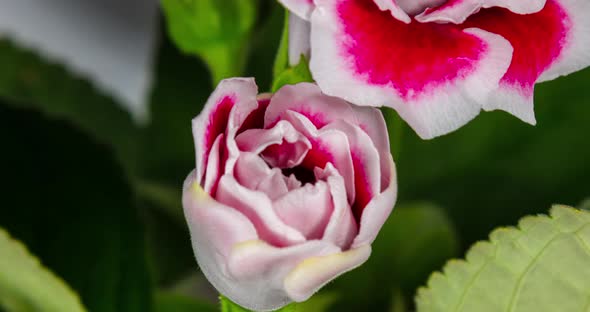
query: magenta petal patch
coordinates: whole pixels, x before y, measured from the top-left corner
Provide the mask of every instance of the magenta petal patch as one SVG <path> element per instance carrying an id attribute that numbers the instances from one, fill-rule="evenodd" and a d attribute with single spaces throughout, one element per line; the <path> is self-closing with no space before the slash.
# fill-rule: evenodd
<path id="1" fill-rule="evenodd" d="M 469 18 L 463 25 L 467 27 L 477 27 L 502 36 L 510 42 L 514 49 L 511 65 L 501 80 L 498 92 L 494 93 L 484 107 L 486 110 L 503 109 L 534 125 L 535 121 L 533 105 L 534 86 L 542 73 L 558 60 L 567 42 L 567 38 L 571 22 L 568 16 L 556 1 L 549 0 L 541 12 L 525 15 L 519 15 L 502 8 L 495 8 L 483 10 Z"/>
<path id="2" fill-rule="evenodd" d="M 394 18 L 387 12 L 382 11 L 370 0 L 336 0 L 317 7 L 312 16 L 312 52 L 311 67 L 314 77 L 324 92 L 330 95 L 339 96 L 356 104 L 372 106 L 391 106 L 424 138 L 430 138 L 447 133 L 461 126 L 478 114 L 482 104 L 477 101 L 486 98 L 491 91 L 497 88 L 498 82 L 509 66 L 512 50 L 509 43 L 501 37 L 478 29 L 467 29 L 451 24 L 425 24 L 414 22 L 406 24 Z"/>

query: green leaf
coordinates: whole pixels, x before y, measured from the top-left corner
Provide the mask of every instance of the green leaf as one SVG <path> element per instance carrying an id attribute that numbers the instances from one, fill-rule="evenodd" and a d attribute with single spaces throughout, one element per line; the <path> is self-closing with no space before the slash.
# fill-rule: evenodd
<path id="1" fill-rule="evenodd" d="M 279 76 L 275 78 L 272 88 L 272 92 L 276 92 L 282 87 L 286 85 L 290 85 L 295 84 L 302 82 L 312 82 L 314 81 L 312 77 L 307 59 L 302 55 L 299 64 L 293 67 L 289 68 L 282 72 Z"/>
<path id="2" fill-rule="evenodd" d="M 214 82 L 218 82 L 224 78 L 241 75 L 247 56 L 247 42 L 256 20 L 257 5 L 255 0 L 163 0 L 162 4 L 167 21 L 169 33 L 178 47 L 186 53 L 195 54 L 203 58 L 207 63 L 212 71 Z"/>
<path id="3" fill-rule="evenodd" d="M 382 311 L 391 306 L 391 296 L 394 291 L 400 291 L 407 296 L 412 296 L 414 291 L 429 275 L 432 271 L 440 268 L 450 258 L 456 255 L 458 247 L 456 234 L 453 226 L 443 210 L 434 205 L 427 203 L 399 204 L 385 223 L 373 245 L 373 251 L 368 261 L 360 267 L 339 278 L 329 286 L 329 290 L 338 290 L 341 298 L 331 311 L 338 311 L 344 309 Z M 403 306 L 404 302 L 393 302 L 394 304 Z"/>
<path id="4" fill-rule="evenodd" d="M 24 312 L 28 311 L 67 312 L 85 311 L 77 294 L 57 276 L 42 266 L 38 259 L 31 255 L 23 244 L 11 238 L 7 232 L 0 228 L 0 307 L 4 307 L 7 311 Z"/>
<path id="5" fill-rule="evenodd" d="M 311 298 L 306 301 L 301 303 L 297 303 L 294 311 L 299 312 L 321 312 L 328 311 L 330 306 L 336 302 L 339 299 L 340 295 L 334 292 L 321 291 L 318 293 L 314 294 Z"/>
<path id="6" fill-rule="evenodd" d="M 289 68 L 289 54 L 288 56 L 289 48 L 289 12 L 286 10 L 284 10 L 285 14 L 284 15 L 283 29 L 278 50 L 276 54 L 275 60 L 273 68 L 273 77 L 276 79 L 286 70 Z"/>
<path id="7" fill-rule="evenodd" d="M 185 296 L 172 293 L 164 292 L 157 292 L 155 300 L 155 307 L 154 312 L 214 312 L 219 311 L 217 307 L 208 303 L 202 302 L 195 299 L 191 298 Z"/>
<path id="8" fill-rule="evenodd" d="M 268 60 L 276 59 L 282 38 L 282 33 L 286 11 L 278 1 L 274 0 L 272 1 L 266 0 L 261 2 L 259 15 L 261 17 L 258 23 L 259 25 L 254 32 L 251 41 L 251 50 L 246 71 L 246 77 L 255 77 L 261 92 L 268 92 L 272 86 L 274 75 L 274 63 Z"/>
<path id="9" fill-rule="evenodd" d="M 65 280 L 80 296 L 84 305 L 91 311 L 151 311 L 152 282 L 147 266 L 144 233 L 132 189 L 127 180 L 125 172 L 105 145 L 96 144 L 92 138 L 68 123 L 50 120 L 37 112 L 12 108 L 0 102 L 0 123 L 7 129 L 18 129 L 18 131 L 1 131 L 0 138 L 4 147 L 0 157 L 4 176 L 10 177 L 10 183 L 3 186 L 3 196 L 0 211 L 0 225 L 7 229 L 12 235 L 25 243 L 31 251 L 50 269 Z"/>
<path id="10" fill-rule="evenodd" d="M 251 310 L 246 309 L 233 302 L 227 298 L 223 296 L 220 296 L 221 312 L 250 312 Z M 298 305 L 294 303 L 274 311 L 277 312 L 294 312 L 298 310 Z"/>
<path id="11" fill-rule="evenodd" d="M 428 287 L 419 290 L 416 300 L 419 312 L 442 311 L 510 311 L 519 312 L 568 311 L 587 311 L 590 307 L 590 265 L 590 213 L 563 206 L 553 206 L 549 216 L 542 215 L 525 217 L 519 223 L 519 227 L 500 228 L 491 233 L 489 241 L 477 243 L 467 253 L 466 260 L 452 261 L 447 264 L 442 273 L 434 273 L 428 283 Z"/>
<path id="12" fill-rule="evenodd" d="M 130 172 L 136 168 L 136 155 L 139 130 L 128 113 L 118 105 L 112 99 L 101 94 L 88 82 L 78 78 L 66 70 L 60 65 L 48 62 L 30 51 L 16 46 L 2 38 L 0 45 L 0 97 L 7 99 L 6 104 L 16 107 L 29 107 L 34 108 L 49 116 L 69 121 L 89 134 L 96 140 L 113 148 L 119 161 L 121 161 Z"/>

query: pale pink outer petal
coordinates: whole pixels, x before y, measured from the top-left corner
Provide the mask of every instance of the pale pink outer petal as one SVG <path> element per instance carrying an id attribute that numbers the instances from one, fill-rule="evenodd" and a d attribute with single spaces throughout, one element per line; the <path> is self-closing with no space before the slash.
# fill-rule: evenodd
<path id="1" fill-rule="evenodd" d="M 310 48 L 311 50 L 310 41 L 311 25 L 308 20 L 304 20 L 293 14 L 289 14 L 289 36 L 288 40 L 289 46 L 288 50 L 289 64 L 292 66 L 299 64 L 302 54 L 308 61 L 310 57 Z"/>
<path id="2" fill-rule="evenodd" d="M 590 1 L 584 0 L 557 0 L 562 9 L 566 12 L 570 21 L 568 25 L 569 29 L 568 35 L 565 41 L 564 49 L 557 60 L 539 77 L 539 82 L 551 80 L 561 76 L 566 75 L 590 66 Z"/>
<path id="3" fill-rule="evenodd" d="M 355 104 L 365 106 L 388 106 L 394 108 L 407 123 L 425 140 L 454 131 L 468 122 L 478 114 L 489 93 L 498 88 L 498 83 L 508 68 L 513 50 L 509 42 L 500 36 L 478 29 L 466 29 L 465 32 L 473 35 L 487 43 L 488 51 L 475 70 L 462 80 L 457 80 L 441 85 L 410 101 L 405 101 L 392 86 L 374 85 L 366 82 L 366 80 L 353 72 L 354 59 L 343 57 L 340 51 L 340 44 L 346 37 L 335 6 L 342 0 L 319 2 L 312 15 L 312 56 L 310 64 L 311 71 L 322 91 L 329 95 L 339 96 Z M 382 44 L 392 44 L 386 41 Z"/>
<path id="4" fill-rule="evenodd" d="M 258 236 L 252 223 L 243 215 L 234 209 L 219 203 L 209 196 L 200 186 L 196 179 L 195 170 L 187 178 L 184 184 L 182 201 L 185 215 L 190 233 L 192 245 L 196 258 L 201 270 L 210 282 L 221 292 L 233 298 L 241 291 L 235 285 L 236 281 L 229 273 L 226 265 L 233 247 L 237 244 L 246 241 L 257 240 Z"/>
<path id="5" fill-rule="evenodd" d="M 225 175 L 220 179 L 216 198 L 219 202 L 232 207 L 247 217 L 252 223 L 261 239 L 275 245 L 282 246 L 288 246 L 305 242 L 305 238 L 300 232 L 284 223 L 278 216 L 274 210 L 270 198 L 265 194 L 261 192 L 248 189 L 238 183 L 233 176 Z"/>
<path id="6" fill-rule="evenodd" d="M 328 242 L 316 240 L 310 241 L 290 247 L 278 248 L 269 245 L 259 240 L 255 229 L 251 222 L 237 210 L 219 203 L 208 195 L 195 180 L 194 170 L 186 179 L 183 189 L 183 203 L 184 211 L 191 235 L 191 240 L 197 261 L 203 273 L 215 288 L 233 301 L 244 307 L 259 311 L 268 311 L 277 309 L 300 297 L 290 295 L 289 290 L 298 286 L 297 281 L 286 284 L 286 279 L 293 271 L 300 272 L 304 260 L 341 254 L 340 248 Z M 353 268 L 344 266 L 349 263 L 354 266 L 359 260 L 345 262 L 335 256 L 327 259 L 334 259 L 335 266 L 324 272 L 334 273 L 336 267 L 343 272 Z M 322 285 L 310 285 L 317 289 Z M 308 285 L 311 280 L 303 279 Z"/>
<path id="7" fill-rule="evenodd" d="M 352 249 L 359 248 L 359 247 L 372 244 L 380 230 L 390 214 L 395 204 L 397 196 L 397 177 L 393 158 L 390 156 L 389 160 L 391 172 L 389 176 L 390 184 L 383 192 L 373 198 L 364 209 L 361 218 L 359 229 L 359 233 L 355 238 L 352 244 Z"/>
<path id="8" fill-rule="evenodd" d="M 215 113 L 220 101 L 227 97 L 232 99 L 233 103 L 233 107 L 249 107 L 256 103 L 256 97 L 258 92 L 258 88 L 253 78 L 234 78 L 221 81 L 206 103 L 201 113 L 192 121 L 193 135 L 195 145 L 196 159 L 196 168 L 195 175 L 200 184 L 203 178 L 209 151 L 206 145 L 208 143 L 206 138 L 211 116 Z M 219 132 L 212 137 L 217 138 Z"/>
<path id="9" fill-rule="evenodd" d="M 235 302 L 246 308 L 257 311 L 268 311 L 280 308 L 292 301 L 300 301 L 299 297 L 291 296 L 286 284 L 286 277 L 308 259 L 341 254 L 341 250 L 328 242 L 317 240 L 313 240 L 294 246 L 282 248 L 273 247 L 260 240 L 254 240 L 236 245 L 232 250 L 228 263 L 228 270 L 231 276 L 235 278 L 235 283 L 230 293 L 224 293 Z M 349 268 L 341 268 L 345 270 Z"/>
<path id="10" fill-rule="evenodd" d="M 389 10 L 393 17 L 407 24 L 411 23 L 411 19 L 409 15 L 397 4 L 397 0 L 373 0 L 376 5 L 378 6 L 380 10 L 385 11 Z M 316 3 L 321 4 L 327 2 L 335 0 L 316 0 Z"/>
<path id="11" fill-rule="evenodd" d="M 299 17 L 305 20 L 309 20 L 309 16 L 310 16 L 315 7 L 314 0 L 277 0 L 282 4 L 289 10 L 295 14 Z"/>
<path id="12" fill-rule="evenodd" d="M 443 5 L 435 9 L 425 11 L 415 17 L 416 20 L 423 23 L 434 22 L 443 23 L 445 22 L 459 24 L 463 23 L 467 18 L 482 9 L 497 7 L 505 8 L 517 14 L 529 14 L 538 12 L 543 9 L 547 0 L 518 0 L 514 1 L 498 0 L 449 0 Z"/>
<path id="13" fill-rule="evenodd" d="M 370 245 L 364 245 L 341 253 L 337 253 L 330 255 L 307 258 L 285 277 L 284 286 L 285 290 L 290 297 L 295 301 L 300 302 L 307 300 L 322 287 L 332 280 L 340 275 L 356 268 L 365 262 L 369 257 L 371 253 L 371 249 Z"/>

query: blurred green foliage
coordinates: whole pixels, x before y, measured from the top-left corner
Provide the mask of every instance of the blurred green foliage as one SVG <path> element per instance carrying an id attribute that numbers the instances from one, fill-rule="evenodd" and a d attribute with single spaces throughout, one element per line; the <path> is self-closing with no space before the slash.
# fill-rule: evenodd
<path id="1" fill-rule="evenodd" d="M 76 291 L 90 311 L 173 311 L 193 308 L 201 303 L 174 293 L 158 292 L 154 289 L 168 289 L 188 274 L 197 272 L 180 203 L 182 181 L 194 166 L 194 149 L 189 122 L 198 114 L 214 87 L 212 82 L 228 76 L 255 76 L 261 91 L 270 91 L 273 80 L 273 62 L 279 48 L 285 19 L 284 10 L 273 0 L 245 1 L 163 0 L 166 23 L 162 28 L 154 85 L 149 102 L 150 121 L 140 126 L 110 98 L 99 93 L 89 83 L 74 76 L 58 64 L 51 63 L 5 40 L 0 41 L 0 118 L 3 129 L 0 136 L 5 147 L 0 157 L 8 182 L 0 211 L 0 226 L 7 228 L 15 238 L 24 242 L 35 256 Z M 364 266 L 338 279 L 312 299 L 330 297 L 323 305 L 327 310 L 360 309 L 401 311 L 411 309 L 415 288 L 425 282 L 429 273 L 440 268 L 448 258 L 462 254 L 473 242 L 484 239 L 496 226 L 513 224 L 524 215 L 539 213 L 554 203 L 577 205 L 590 195 L 590 145 L 587 140 L 590 129 L 590 73 L 588 69 L 567 77 L 539 85 L 536 94 L 537 127 L 532 127 L 503 112 L 484 113 L 459 131 L 431 141 L 420 140 L 391 110 L 384 109 L 399 175 L 399 204 L 375 243 L 372 257 Z"/>
<path id="2" fill-rule="evenodd" d="M 22 241 L 44 264 L 78 292 L 84 305 L 91 311 L 149 311 L 151 307 L 152 281 L 148 273 L 143 226 L 139 216 L 132 190 L 120 165 L 109 149 L 95 142 L 92 137 L 78 129 L 68 122 L 52 120 L 30 109 L 14 108 L 2 101 L 0 105 L 0 124 L 5 128 L 0 133 L 0 139 L 7 148 L 0 153 L 3 175 L 10 178 L 3 187 L 2 207 L 0 211 L 0 226 L 5 228 L 17 239 Z"/>
<path id="3" fill-rule="evenodd" d="M 0 306 L 12 311 L 28 312 L 37 311 L 59 312 L 64 311 L 80 312 L 85 311 L 77 294 L 52 273 L 42 266 L 38 259 L 29 253 L 25 246 L 12 238 L 0 227 Z"/>
<path id="4" fill-rule="evenodd" d="M 210 67 L 214 83 L 218 82 L 224 78 L 240 75 L 245 65 L 248 46 L 247 42 L 256 20 L 256 0 L 162 0 L 161 3 L 167 18 L 168 28 L 171 37 L 179 48 L 186 53 L 195 54 L 203 58 Z"/>

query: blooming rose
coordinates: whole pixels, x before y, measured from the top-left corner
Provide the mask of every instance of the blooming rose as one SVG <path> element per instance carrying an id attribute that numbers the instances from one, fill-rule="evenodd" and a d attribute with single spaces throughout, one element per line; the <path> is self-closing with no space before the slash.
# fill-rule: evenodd
<path id="1" fill-rule="evenodd" d="M 301 18 L 311 23 L 311 71 L 322 91 L 330 95 L 338 96 L 358 105 L 393 107 L 423 138 L 430 138 L 453 131 L 475 117 L 481 109 L 487 110 L 502 109 L 529 123 L 535 124 L 533 100 L 535 82 L 549 80 L 590 66 L 590 1 L 586 0 L 278 0 Z M 295 27 L 301 30 L 306 22 L 294 20 Z M 291 51 L 305 52 L 305 48 L 292 47 Z M 300 37 L 294 43 L 307 41 Z"/>
<path id="2" fill-rule="evenodd" d="M 358 266 L 367 260 L 371 251 L 371 244 L 394 206 L 397 188 L 394 164 L 390 152 L 387 129 L 380 111 L 369 107 L 356 107 L 340 99 L 322 94 L 316 85 L 306 83 L 284 87 L 274 95 L 258 95 L 254 79 L 230 79 L 221 82 L 200 115 L 193 120 L 193 132 L 196 148 L 196 167 L 184 184 L 183 204 L 197 260 L 205 276 L 223 294 L 244 307 L 257 310 L 277 309 L 292 301 L 304 301 L 325 284 L 337 276 Z"/>

